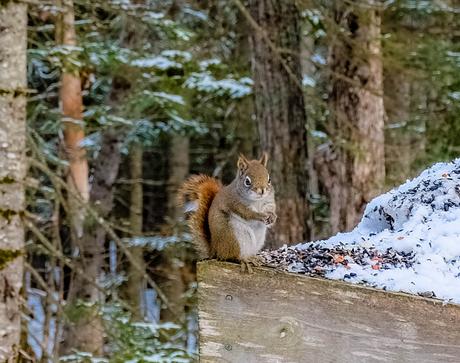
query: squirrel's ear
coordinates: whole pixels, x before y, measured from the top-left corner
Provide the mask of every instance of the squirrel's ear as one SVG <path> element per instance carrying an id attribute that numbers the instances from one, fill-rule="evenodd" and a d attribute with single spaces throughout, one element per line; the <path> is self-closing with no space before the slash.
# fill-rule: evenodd
<path id="1" fill-rule="evenodd" d="M 239 171 L 244 172 L 248 168 L 249 162 L 244 156 L 245 155 L 240 154 L 237 162 L 237 166 Z"/>
<path id="2" fill-rule="evenodd" d="M 266 167 L 267 165 L 268 160 L 268 156 L 267 152 L 264 151 L 262 154 L 261 158 L 259 160 L 260 163 Z"/>

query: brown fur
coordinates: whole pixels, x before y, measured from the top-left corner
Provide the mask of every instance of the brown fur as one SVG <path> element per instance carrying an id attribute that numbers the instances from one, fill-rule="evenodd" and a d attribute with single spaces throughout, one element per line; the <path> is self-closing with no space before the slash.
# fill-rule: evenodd
<path id="1" fill-rule="evenodd" d="M 193 175 L 185 182 L 179 191 L 179 200 L 182 205 L 189 201 L 194 201 L 198 202 L 198 207 L 196 211 L 192 213 L 188 221 L 189 226 L 191 231 L 193 240 L 198 250 L 198 252 L 201 258 L 205 258 L 209 257 L 210 251 L 210 244 L 211 238 L 208 218 L 208 214 L 212 203 L 216 195 L 222 187 L 221 182 L 214 178 L 204 175 Z"/>
<path id="2" fill-rule="evenodd" d="M 211 234 L 210 253 L 211 257 L 226 260 L 240 260 L 240 250 L 238 241 L 229 225 L 229 217 L 230 213 L 234 213 L 246 220 L 257 220 L 264 221 L 267 217 L 265 214 L 256 212 L 250 209 L 242 203 L 230 184 L 222 189 L 216 196 L 211 206 L 209 213 L 209 222 Z"/>

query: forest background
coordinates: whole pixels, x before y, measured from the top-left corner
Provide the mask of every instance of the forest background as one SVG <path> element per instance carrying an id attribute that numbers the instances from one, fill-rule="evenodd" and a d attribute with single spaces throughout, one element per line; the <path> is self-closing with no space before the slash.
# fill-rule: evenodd
<path id="1" fill-rule="evenodd" d="M 0 253 L 0 361 L 17 358 L 36 362 L 190 362 L 197 357 L 197 333 L 195 257 L 176 196 L 179 186 L 191 173 L 207 173 L 228 182 L 234 177 L 238 153 L 257 158 L 264 149 L 270 156 L 269 166 L 278 201 L 278 221 L 267 242 L 267 248 L 322 238 L 354 228 L 370 199 L 413 176 L 435 161 L 449 160 L 460 155 L 460 2 L 456 0 L 350 0 L 338 1 L 316 0 L 90 0 L 1 0 L 0 9 Z"/>

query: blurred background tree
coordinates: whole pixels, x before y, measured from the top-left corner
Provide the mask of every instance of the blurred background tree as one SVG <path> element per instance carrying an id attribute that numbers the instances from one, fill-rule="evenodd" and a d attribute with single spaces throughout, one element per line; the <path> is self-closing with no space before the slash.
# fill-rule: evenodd
<path id="1" fill-rule="evenodd" d="M 226 183 L 233 179 L 239 152 L 254 158 L 267 149 L 279 207 L 279 222 L 266 247 L 321 238 L 353 228 L 370 198 L 413 176 L 432 162 L 457 157 L 460 145 L 460 71 L 460 4 L 457 0 L 417 1 L 350 0 L 339 2 L 320 0 L 267 1 L 172 0 L 45 0 L 28 5 L 28 68 L 27 141 L 28 176 L 26 180 L 26 249 L 23 300 L 23 332 L 20 353 L 23 361 L 112 362 L 189 362 L 197 359 L 197 335 L 195 257 L 175 193 L 188 174 L 201 172 L 219 177 Z M 1 17 L 6 9 L 18 17 L 25 8 L 6 1 L 0 2 Z M 10 216 L 2 212 L 0 224 Z M 8 247 L 0 238 L 0 251 Z"/>

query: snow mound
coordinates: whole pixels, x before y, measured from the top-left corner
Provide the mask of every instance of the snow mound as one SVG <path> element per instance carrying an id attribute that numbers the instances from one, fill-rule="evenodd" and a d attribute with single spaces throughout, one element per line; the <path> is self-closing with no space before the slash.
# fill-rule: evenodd
<path id="1" fill-rule="evenodd" d="M 283 248 L 277 251 L 265 252 L 261 254 L 269 264 L 277 264 L 288 271 L 321 275 L 331 279 L 343 279 L 352 283 L 361 283 L 386 290 L 399 291 L 442 299 L 449 302 L 460 303 L 460 158 L 448 163 L 437 163 L 416 178 L 372 200 L 367 206 L 362 220 L 354 230 L 348 233 L 340 233 L 330 239 Z"/>

